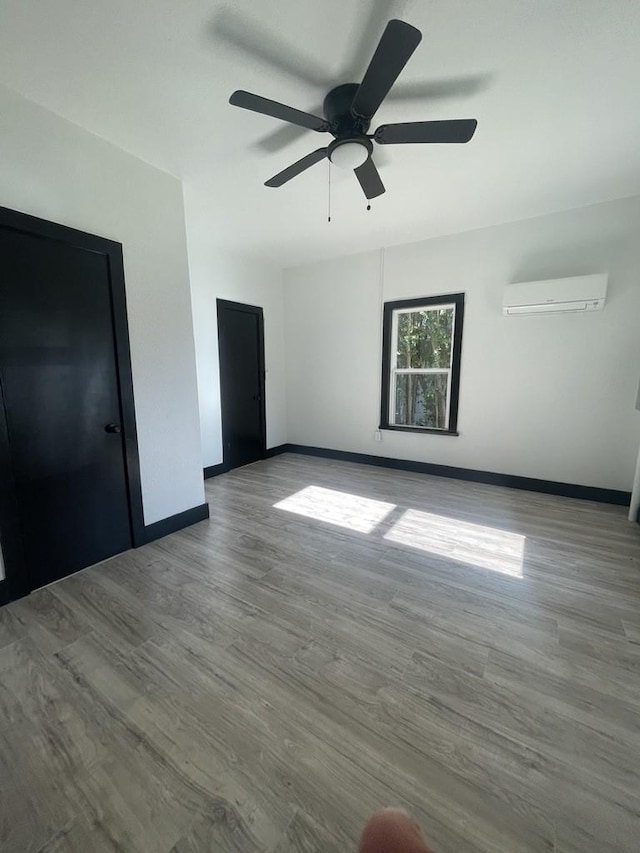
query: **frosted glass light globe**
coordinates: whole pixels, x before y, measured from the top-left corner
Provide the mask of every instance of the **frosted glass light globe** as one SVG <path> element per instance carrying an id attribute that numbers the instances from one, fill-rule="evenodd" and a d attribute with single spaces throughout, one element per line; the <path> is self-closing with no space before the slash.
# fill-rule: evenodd
<path id="1" fill-rule="evenodd" d="M 365 145 L 356 141 L 350 141 L 338 145 L 332 152 L 330 156 L 331 162 L 340 168 L 349 169 L 354 169 L 362 165 L 368 159 L 369 151 Z"/>

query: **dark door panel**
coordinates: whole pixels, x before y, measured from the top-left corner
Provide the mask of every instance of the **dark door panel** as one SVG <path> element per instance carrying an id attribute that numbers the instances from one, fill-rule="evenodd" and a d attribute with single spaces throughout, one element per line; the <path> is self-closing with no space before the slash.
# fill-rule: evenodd
<path id="1" fill-rule="evenodd" d="M 19 231 L 0 229 L 0 378 L 14 486 L 20 520 L 24 555 L 32 589 L 132 547 L 130 513 L 123 441 L 122 414 L 116 356 L 109 264 L 106 254 Z M 106 432 L 107 424 L 117 424 L 121 432 Z"/>
<path id="2" fill-rule="evenodd" d="M 264 354 L 262 309 L 218 300 L 218 329 L 224 462 L 226 467 L 235 468 L 263 458 L 265 445 L 264 402 Z"/>

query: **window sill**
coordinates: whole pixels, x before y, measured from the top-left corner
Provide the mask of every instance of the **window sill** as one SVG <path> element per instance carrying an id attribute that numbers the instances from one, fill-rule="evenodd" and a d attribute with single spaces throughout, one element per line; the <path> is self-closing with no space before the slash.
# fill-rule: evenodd
<path id="1" fill-rule="evenodd" d="M 459 432 L 455 430 L 446 430 L 429 428 L 389 425 L 380 425 L 378 430 L 385 431 L 399 431 L 411 433 L 422 433 L 451 436 L 459 436 Z"/>

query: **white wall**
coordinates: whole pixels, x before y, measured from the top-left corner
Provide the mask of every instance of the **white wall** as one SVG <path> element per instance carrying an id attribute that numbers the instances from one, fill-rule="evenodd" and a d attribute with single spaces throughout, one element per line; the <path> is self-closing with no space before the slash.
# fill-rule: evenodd
<path id="1" fill-rule="evenodd" d="M 285 271 L 285 317 L 287 360 L 288 436 L 290 442 L 608 488 L 631 489 L 640 432 L 634 407 L 640 361 L 640 196 L 538 218 L 386 249 L 382 277 L 379 251 Z M 459 412 L 459 437 L 384 431 L 382 444 L 374 441 L 374 433 L 379 421 L 382 301 L 457 292 L 466 292 Z M 609 295 L 604 311 L 590 314 L 503 318 L 501 311 L 503 285 L 508 283 L 608 271 Z"/>
<path id="2" fill-rule="evenodd" d="M 181 182 L 91 134 L 7 90 L 0 87 L 0 205 L 109 238 L 123 243 L 144 514 L 147 524 L 204 503 L 192 320 Z"/>
<path id="3" fill-rule="evenodd" d="M 224 202 L 204 194 L 196 186 L 184 185 L 190 276 L 191 282 L 201 424 L 202 466 L 209 467 L 223 461 L 217 329 L 216 299 L 220 298 L 263 307 L 265 335 L 267 448 L 286 442 L 285 364 L 282 273 L 278 267 L 224 252 L 215 246 L 215 220 Z"/>

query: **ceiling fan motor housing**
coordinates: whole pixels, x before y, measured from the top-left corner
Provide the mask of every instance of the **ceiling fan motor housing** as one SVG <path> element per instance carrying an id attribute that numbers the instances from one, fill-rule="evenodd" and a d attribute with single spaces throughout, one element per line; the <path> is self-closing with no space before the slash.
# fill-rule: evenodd
<path id="1" fill-rule="evenodd" d="M 370 125 L 370 120 L 356 115 L 350 110 L 356 93 L 360 84 L 343 84 L 331 90 L 327 95 L 323 104 L 323 113 L 330 126 L 330 132 L 336 139 L 361 137 L 366 134 Z"/>

